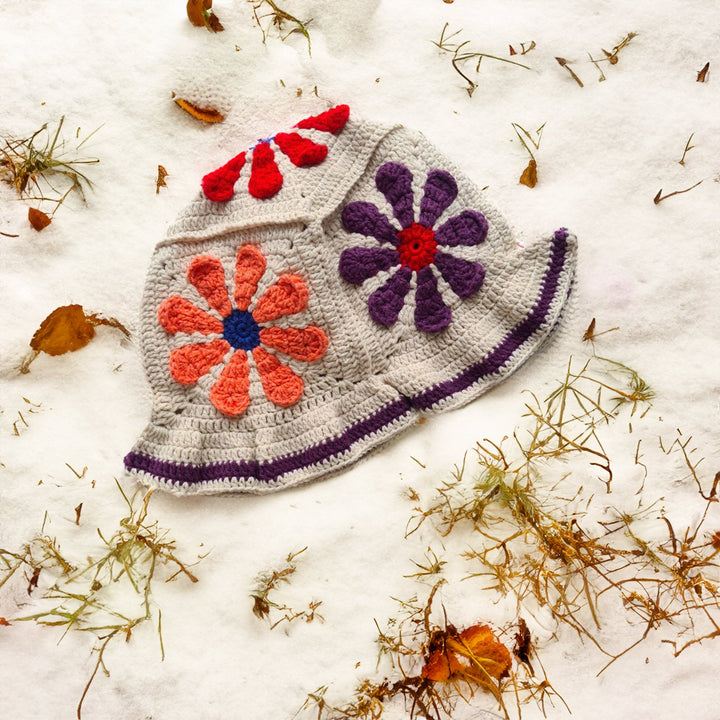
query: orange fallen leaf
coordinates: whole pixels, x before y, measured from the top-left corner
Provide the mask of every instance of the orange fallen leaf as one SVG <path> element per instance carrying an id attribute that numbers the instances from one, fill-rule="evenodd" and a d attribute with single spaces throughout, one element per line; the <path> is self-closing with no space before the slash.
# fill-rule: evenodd
<path id="1" fill-rule="evenodd" d="M 95 335 L 94 324 L 88 321 L 82 307 L 78 305 L 70 305 L 57 308 L 43 321 L 30 342 L 30 346 L 37 351 L 42 351 L 54 356 L 77 350 L 85 346 Z"/>
<path id="2" fill-rule="evenodd" d="M 188 18 L 193 25 L 197 27 L 204 27 L 205 25 L 204 14 L 205 4 L 204 0 L 188 0 L 186 7 L 186 10 Z"/>
<path id="3" fill-rule="evenodd" d="M 447 647 L 469 663 L 461 674 L 467 678 L 472 678 L 482 684 L 487 684 L 490 678 L 498 680 L 508 674 L 511 666 L 511 655 L 509 651 L 496 637 L 490 628 L 486 625 L 475 625 L 463 631 L 457 638 L 452 637 L 447 640 Z"/>
<path id="4" fill-rule="evenodd" d="M 187 16 L 192 24 L 197 27 L 206 27 L 213 32 L 218 32 L 224 29 L 219 20 L 212 10 L 212 0 L 188 0 L 186 7 Z"/>
<path id="5" fill-rule="evenodd" d="M 51 218 L 45 213 L 35 208 L 30 207 L 28 211 L 28 219 L 32 227 L 38 232 L 42 230 L 51 223 Z"/>
<path id="6" fill-rule="evenodd" d="M 496 637 L 487 625 L 475 625 L 459 633 L 451 626 L 445 631 L 436 632 L 430 640 L 430 652 L 421 671 L 421 677 L 437 682 L 444 682 L 454 679 L 462 679 L 486 686 L 491 685 L 491 680 L 498 680 L 508 674 L 511 666 L 511 653 Z"/>
<path id="7" fill-rule="evenodd" d="M 31 339 L 30 346 L 34 352 L 21 366 L 21 371 L 27 373 L 29 365 L 41 351 L 53 356 L 59 355 L 80 349 L 89 343 L 95 335 L 95 326 L 104 325 L 116 328 L 130 338 L 130 333 L 116 318 L 107 318 L 97 314 L 86 314 L 81 305 L 73 304 L 57 308 L 45 318 Z"/>
<path id="8" fill-rule="evenodd" d="M 217 123 L 225 120 L 225 116 L 218 111 L 212 108 L 202 108 L 190 102 L 180 98 L 175 98 L 175 102 L 178 106 L 198 120 L 208 123 Z"/>
<path id="9" fill-rule="evenodd" d="M 10 626 L 10 624 L 6 619 L 5 617 L 0 617 L 0 626 Z"/>
<path id="10" fill-rule="evenodd" d="M 528 165 L 523 172 L 518 182 L 532 189 L 537 183 L 537 164 L 534 158 L 531 158 Z"/>
<path id="11" fill-rule="evenodd" d="M 421 676 L 435 682 L 445 682 L 462 671 L 464 667 L 453 652 L 449 652 L 446 648 L 437 648 L 429 654 L 426 662 L 421 671 Z"/>

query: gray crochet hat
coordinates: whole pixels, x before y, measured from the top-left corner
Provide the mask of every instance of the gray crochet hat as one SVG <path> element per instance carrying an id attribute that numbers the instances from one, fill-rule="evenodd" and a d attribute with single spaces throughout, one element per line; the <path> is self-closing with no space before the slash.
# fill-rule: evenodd
<path id="1" fill-rule="evenodd" d="M 265 492 L 292 486 L 339 470 L 417 422 L 421 416 L 462 406 L 502 380 L 538 348 L 557 322 L 571 287 L 576 255 L 576 239 L 564 228 L 526 249 L 516 243 L 506 222 L 469 180 L 420 135 L 398 126 L 390 127 L 353 120 L 343 104 L 262 140 L 203 179 L 202 191 L 173 224 L 153 255 L 143 300 L 140 337 L 142 354 L 153 397 L 152 418 L 125 461 L 126 469 L 148 484 L 180 493 Z"/>

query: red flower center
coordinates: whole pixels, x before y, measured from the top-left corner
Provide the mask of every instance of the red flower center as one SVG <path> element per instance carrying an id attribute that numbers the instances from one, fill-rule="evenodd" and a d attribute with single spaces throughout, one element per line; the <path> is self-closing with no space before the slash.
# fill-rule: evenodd
<path id="1" fill-rule="evenodd" d="M 399 232 L 398 236 L 401 241 L 397 249 L 403 266 L 408 266 L 412 271 L 417 271 L 433 263 L 437 248 L 433 230 L 415 222 L 407 228 Z"/>

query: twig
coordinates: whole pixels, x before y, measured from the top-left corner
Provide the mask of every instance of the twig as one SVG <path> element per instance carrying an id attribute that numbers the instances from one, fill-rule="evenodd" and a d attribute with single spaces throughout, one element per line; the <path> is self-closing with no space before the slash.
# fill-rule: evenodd
<path id="1" fill-rule="evenodd" d="M 685 158 L 687 154 L 690 150 L 694 149 L 695 146 L 690 144 L 694 135 L 694 131 L 689 137 L 687 141 L 681 158 L 678 162 L 679 164 L 684 166 L 685 162 Z"/>
<path id="2" fill-rule="evenodd" d="M 583 83 L 570 66 L 568 61 L 561 57 L 555 57 L 556 60 L 561 67 L 565 68 L 580 87 L 584 87 Z"/>
<path id="3" fill-rule="evenodd" d="M 482 52 L 472 50 L 463 52 L 463 49 L 469 45 L 469 41 L 465 41 L 461 43 L 451 43 L 450 41 L 461 33 L 462 29 L 454 32 L 446 36 L 449 23 L 444 24 L 439 40 L 432 42 L 437 48 L 444 52 L 452 54 L 451 63 L 455 71 L 464 79 L 468 86 L 466 90 L 471 97 L 478 85 L 460 68 L 460 64 L 472 60 L 477 60 L 475 72 L 479 72 L 480 64 L 484 58 L 490 59 L 520 67 L 529 70 L 533 69 L 522 63 L 516 61 Z"/>
<path id="4" fill-rule="evenodd" d="M 681 194 L 686 193 L 690 191 L 702 183 L 702 180 L 696 183 L 692 186 L 686 189 L 669 193 L 665 195 L 662 195 L 662 189 L 660 189 L 656 195 L 653 200 L 654 204 L 657 205 L 664 200 L 670 197 Z"/>

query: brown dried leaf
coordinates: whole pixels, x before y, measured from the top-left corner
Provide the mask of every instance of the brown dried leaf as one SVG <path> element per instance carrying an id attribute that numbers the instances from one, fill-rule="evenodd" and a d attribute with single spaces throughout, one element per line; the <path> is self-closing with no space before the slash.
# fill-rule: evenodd
<path id="1" fill-rule="evenodd" d="M 697 73 L 697 82 L 705 82 L 709 71 L 710 62 L 708 61 L 701 70 Z"/>
<path id="2" fill-rule="evenodd" d="M 69 351 L 75 351 L 87 345 L 95 335 L 94 324 L 89 322 L 81 306 L 73 304 L 57 308 L 43 321 L 30 342 L 31 349 L 41 351 L 53 356 L 63 354 Z"/>
<path id="3" fill-rule="evenodd" d="M 37 588 L 41 569 L 40 567 L 33 567 L 33 573 L 30 579 L 28 584 L 27 591 L 28 595 L 31 595 L 34 589 Z"/>
<path id="4" fill-rule="evenodd" d="M 520 183 L 533 189 L 537 183 L 537 164 L 534 158 L 531 158 L 528 165 L 523 172 L 519 180 Z"/>
<path id="5" fill-rule="evenodd" d="M 596 325 L 596 318 L 593 317 L 588 327 L 583 336 L 582 341 L 593 341 L 595 336 L 594 333 Z"/>
<path id="6" fill-rule="evenodd" d="M 218 111 L 212 108 L 201 108 L 190 102 L 180 98 L 175 98 L 175 102 L 178 106 L 198 120 L 208 123 L 217 123 L 225 120 L 225 116 Z"/>
<path id="7" fill-rule="evenodd" d="M 267 600 L 259 595 L 250 595 L 253 599 L 253 613 L 258 619 L 262 620 L 269 616 L 270 606 Z"/>
<path id="8" fill-rule="evenodd" d="M 119 329 L 129 338 L 129 332 L 116 318 L 105 318 L 97 314 L 87 315 L 80 305 L 73 304 L 59 307 L 45 318 L 31 340 L 29 345 L 37 353 L 41 351 L 53 356 L 80 349 L 89 343 L 95 334 L 95 327 L 99 325 L 105 325 Z M 28 366 L 34 356 L 25 365 L 25 373 Z"/>
<path id="9" fill-rule="evenodd" d="M 41 231 L 52 222 L 51 218 L 43 212 L 35 208 L 30 207 L 28 211 L 28 219 L 32 227 L 37 231 Z"/>
<path id="10" fill-rule="evenodd" d="M 163 165 L 158 165 L 158 173 L 156 183 L 156 194 L 159 194 L 161 187 L 168 187 L 164 179 L 169 175 Z"/>
<path id="11" fill-rule="evenodd" d="M 207 17 L 207 26 L 210 31 L 215 32 L 220 32 L 224 30 L 224 27 L 214 12 L 210 11 Z"/>
<path id="12" fill-rule="evenodd" d="M 532 675 L 533 672 L 530 657 L 533 645 L 530 631 L 524 619 L 519 617 L 518 622 L 518 631 L 515 635 L 515 644 L 513 651 L 517 658 L 522 662 L 527 665 Z"/>

